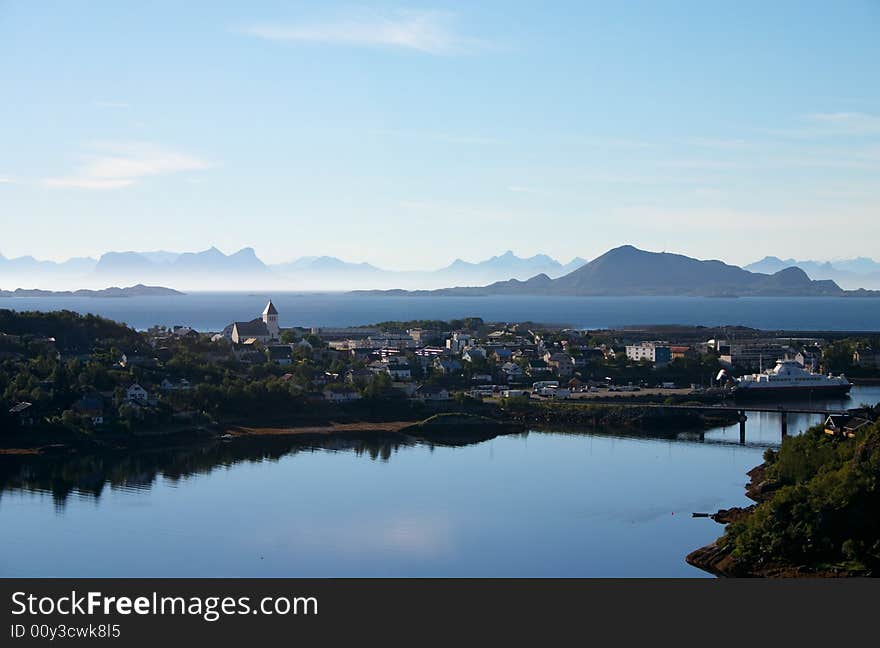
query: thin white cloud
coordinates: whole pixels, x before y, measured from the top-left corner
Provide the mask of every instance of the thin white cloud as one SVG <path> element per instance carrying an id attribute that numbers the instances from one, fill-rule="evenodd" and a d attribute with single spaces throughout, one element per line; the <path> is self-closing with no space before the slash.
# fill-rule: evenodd
<path id="1" fill-rule="evenodd" d="M 48 187 L 55 188 L 67 188 L 101 190 L 124 188 L 134 184 L 134 180 L 128 179 L 106 179 L 92 178 L 77 176 L 61 177 L 44 179 L 43 184 Z"/>
<path id="2" fill-rule="evenodd" d="M 43 179 L 42 183 L 47 187 L 60 188 L 73 188 L 99 190 L 124 188 L 132 185 L 141 179 L 148 177 L 203 170 L 212 167 L 211 163 L 195 156 L 141 142 L 97 142 L 92 144 L 93 152 L 83 157 L 83 161 L 70 175 Z"/>
<path id="3" fill-rule="evenodd" d="M 460 51 L 477 42 L 457 35 L 453 28 L 454 17 L 449 13 L 437 11 L 416 11 L 408 10 L 392 12 L 382 15 L 360 12 L 332 19 L 310 23 L 292 24 L 265 23 L 248 26 L 241 30 L 245 34 L 273 41 L 323 44 L 348 46 L 389 47 L 414 50 L 432 54 L 448 54 Z"/>
<path id="4" fill-rule="evenodd" d="M 835 112 L 833 113 L 815 113 L 807 116 L 807 120 L 820 126 L 827 131 L 844 134 L 880 134 L 880 115 L 875 115 L 857 112 Z"/>
<path id="5" fill-rule="evenodd" d="M 810 139 L 859 135 L 864 136 L 880 135 L 880 115 L 858 112 L 839 111 L 839 112 L 814 113 L 799 115 L 799 125 L 793 128 L 771 129 L 764 131 L 771 135 L 785 138 L 802 139 Z"/>

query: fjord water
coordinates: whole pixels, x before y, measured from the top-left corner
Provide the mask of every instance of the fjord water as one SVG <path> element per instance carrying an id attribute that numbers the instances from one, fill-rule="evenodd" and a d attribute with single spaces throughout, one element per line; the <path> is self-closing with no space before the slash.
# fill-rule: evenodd
<path id="1" fill-rule="evenodd" d="M 749 469 L 761 462 L 763 450 L 781 442 L 778 414 L 751 415 L 745 446 L 738 443 L 738 426 L 658 438 L 564 431 L 533 431 L 460 447 L 432 446 L 395 437 L 378 440 L 332 440 L 318 446 L 287 440 L 217 442 L 207 447 L 153 451 L 140 455 L 52 457 L 0 457 L 0 576 L 618 576 L 707 576 L 683 562 L 687 553 L 719 536 L 723 528 L 708 519 L 692 518 L 691 513 L 748 504 L 743 491 Z M 845 407 L 880 401 L 880 387 L 858 387 L 851 398 L 815 405 Z M 821 420 L 819 416 L 800 415 L 789 417 L 790 434 Z"/>
<path id="2" fill-rule="evenodd" d="M 280 311 L 280 326 L 354 326 L 393 320 L 448 319 L 477 316 L 489 321 L 532 321 L 592 329 L 630 325 L 671 324 L 715 326 L 722 325 L 740 325 L 764 329 L 861 331 L 880 330 L 880 298 L 806 298 L 593 297 L 494 296 L 482 297 L 396 296 L 337 293 L 194 293 L 170 297 L 96 298 L 75 297 L 0 298 L 0 307 L 22 311 L 63 309 L 101 315 L 143 330 L 155 324 L 191 326 L 201 331 L 218 331 L 234 320 L 251 319 L 261 313 L 269 296 Z"/>

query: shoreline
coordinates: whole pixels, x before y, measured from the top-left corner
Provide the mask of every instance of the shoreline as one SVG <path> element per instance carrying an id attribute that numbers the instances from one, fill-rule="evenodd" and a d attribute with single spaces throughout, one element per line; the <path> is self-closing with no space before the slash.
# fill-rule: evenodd
<path id="1" fill-rule="evenodd" d="M 522 429 L 529 426 L 564 425 L 599 432 L 612 428 L 649 435 L 663 436 L 674 433 L 700 431 L 731 424 L 734 420 L 722 413 L 705 413 L 671 409 L 656 406 L 638 407 L 616 403 L 541 402 L 507 407 L 483 403 L 452 409 L 416 410 L 401 412 L 387 420 L 376 420 L 371 416 L 357 416 L 358 412 L 341 409 L 322 419 L 286 423 L 274 421 L 270 423 L 215 422 L 210 424 L 147 429 L 129 435 L 22 434 L 3 439 L 0 455 L 20 455 L 53 454 L 94 449 L 134 449 L 153 446 L 178 445 L 182 442 L 197 443 L 207 440 L 290 436 L 317 437 L 352 434 L 417 433 L 418 437 L 427 434 L 440 441 L 445 436 L 459 443 L 487 438 L 487 432 L 495 436 L 501 428 Z"/>
<path id="2" fill-rule="evenodd" d="M 770 562 L 759 565 L 742 560 L 733 555 L 731 548 L 724 546 L 723 541 L 725 536 L 723 532 L 717 539 L 693 551 L 685 557 L 685 561 L 692 566 L 720 578 L 842 578 L 866 576 L 866 574 L 839 568 L 817 568 L 806 565 L 796 565 Z M 763 462 L 746 473 L 750 479 L 746 486 L 745 495 L 755 503 L 745 507 L 733 507 L 729 509 L 722 509 L 708 517 L 724 526 L 725 532 L 728 525 L 746 520 L 753 514 L 757 506 L 771 498 L 779 486 L 767 478 L 767 463 Z"/>

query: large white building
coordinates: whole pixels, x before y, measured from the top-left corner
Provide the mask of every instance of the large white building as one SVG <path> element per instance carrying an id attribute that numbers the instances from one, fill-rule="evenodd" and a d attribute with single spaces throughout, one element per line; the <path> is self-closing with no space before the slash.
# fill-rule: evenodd
<path id="1" fill-rule="evenodd" d="M 671 350 L 668 342 L 662 341 L 645 341 L 638 344 L 626 346 L 626 355 L 628 359 L 638 362 L 643 360 L 647 360 L 655 364 L 662 364 L 671 362 Z"/>

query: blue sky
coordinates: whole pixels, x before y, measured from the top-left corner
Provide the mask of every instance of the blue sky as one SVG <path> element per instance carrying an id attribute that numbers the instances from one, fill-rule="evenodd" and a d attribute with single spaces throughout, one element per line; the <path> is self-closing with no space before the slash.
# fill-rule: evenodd
<path id="1" fill-rule="evenodd" d="M 511 248 L 520 255 L 546 252 L 565 261 L 576 255 L 591 258 L 620 243 L 745 263 L 767 254 L 821 259 L 880 253 L 880 1 L 803 2 L 503 2 L 410 4 L 270 2 L 0 2 L 0 254 L 61 259 L 111 250 L 198 250 L 214 245 L 227 252 L 251 245 L 269 263 L 322 253 L 397 269 L 435 267 L 459 257 L 475 261 Z"/>

